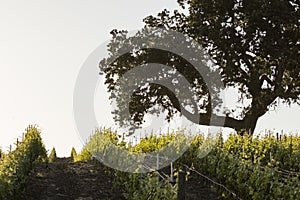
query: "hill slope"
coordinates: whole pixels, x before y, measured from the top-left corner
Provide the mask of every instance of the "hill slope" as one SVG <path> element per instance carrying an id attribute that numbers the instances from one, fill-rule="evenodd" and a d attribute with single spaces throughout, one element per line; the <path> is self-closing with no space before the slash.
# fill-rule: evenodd
<path id="1" fill-rule="evenodd" d="M 39 163 L 35 168 L 27 183 L 24 195 L 21 199 L 28 200 L 74 200 L 91 200 L 114 199 L 118 200 L 123 199 L 121 192 L 113 189 L 112 182 L 112 177 L 111 177 L 105 173 L 103 168 L 94 164 L 92 161 L 86 162 L 78 162 L 74 163 L 70 158 L 58 158 L 53 163 L 49 163 L 48 166 L 44 163 Z"/>

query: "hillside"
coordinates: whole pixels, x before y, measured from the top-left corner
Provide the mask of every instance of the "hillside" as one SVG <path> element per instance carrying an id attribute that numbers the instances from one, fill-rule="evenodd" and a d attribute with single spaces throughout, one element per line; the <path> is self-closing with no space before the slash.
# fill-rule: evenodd
<path id="1" fill-rule="evenodd" d="M 57 200 L 61 199 L 66 200 L 91 200 L 106 199 L 119 200 L 123 199 L 121 192 L 114 190 L 112 183 L 112 177 L 106 174 L 103 168 L 94 164 L 93 161 L 83 162 L 84 161 L 74 163 L 70 158 L 58 158 L 52 163 L 47 164 L 45 163 L 41 163 L 37 164 L 30 177 L 27 184 L 24 196 L 20 199 L 31 200 Z"/>

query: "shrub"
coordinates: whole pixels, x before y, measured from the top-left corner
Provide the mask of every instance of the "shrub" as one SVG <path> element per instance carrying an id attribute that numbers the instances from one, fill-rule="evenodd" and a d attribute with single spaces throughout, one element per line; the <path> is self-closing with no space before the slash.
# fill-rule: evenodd
<path id="1" fill-rule="evenodd" d="M 54 162 L 57 158 L 56 151 L 54 147 L 53 148 L 49 156 L 49 162 Z"/>

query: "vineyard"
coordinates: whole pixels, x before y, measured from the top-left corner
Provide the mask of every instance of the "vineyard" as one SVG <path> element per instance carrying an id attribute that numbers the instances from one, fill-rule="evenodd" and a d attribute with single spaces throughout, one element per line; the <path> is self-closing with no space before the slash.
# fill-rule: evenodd
<path id="1" fill-rule="evenodd" d="M 25 132 L 24 139 L 16 144 L 16 149 L 6 154 L 1 151 L 0 172 L 0 199 L 131 199 L 231 199 L 294 199 L 300 199 L 300 137 L 281 134 L 270 134 L 260 137 L 240 136 L 232 134 L 225 140 L 220 133 L 214 142 L 201 134 L 193 135 L 190 147 L 180 158 L 159 170 L 151 169 L 146 173 L 129 173 L 108 167 L 97 161 L 111 161 L 117 168 L 130 160 L 118 159 L 122 157 L 124 152 L 117 149 L 125 150 L 129 156 L 138 153 L 155 152 L 168 145 L 175 152 L 179 152 L 186 142 L 188 137 L 174 132 L 158 136 L 152 135 L 142 139 L 138 144 L 132 145 L 122 140 L 122 137 L 108 129 L 97 130 L 78 155 L 73 147 L 69 158 L 57 158 L 54 147 L 48 157 L 38 129 L 30 125 Z M 161 154 L 156 157 L 158 167 L 166 155 Z M 201 156 L 208 147 L 210 152 L 205 156 Z M 112 149 L 111 144 L 120 147 Z M 145 165 L 140 165 L 140 168 L 145 168 Z"/>
<path id="2" fill-rule="evenodd" d="M 216 141 L 208 155 L 202 158 L 199 156 L 208 143 L 204 137 L 199 134 L 193 140 L 191 146 L 173 165 L 174 169 L 170 172 L 169 167 L 156 171 L 145 174 L 135 174 L 122 172 L 110 169 L 115 176 L 115 184 L 124 191 L 124 196 L 128 199 L 173 199 L 188 198 L 185 190 L 189 187 L 198 187 L 195 185 L 188 185 L 189 179 L 193 179 L 196 175 L 201 177 L 202 184 L 208 184 L 212 190 L 218 194 L 218 199 L 300 199 L 300 173 L 299 169 L 300 151 L 300 138 L 297 136 L 278 135 L 274 136 L 270 134 L 261 138 L 257 137 L 230 135 L 228 139 L 224 142 L 222 135 L 219 134 Z M 118 136 L 107 130 L 96 131 L 84 151 L 91 152 L 95 155 L 101 151 L 100 159 L 110 159 L 120 156 L 120 152 L 112 150 L 109 146 L 112 143 L 133 153 L 140 152 L 151 152 L 156 151 L 165 146 L 172 143 L 176 135 L 172 133 L 162 136 L 152 136 L 142 139 L 140 143 L 134 146 L 130 146 L 124 142 L 118 142 Z M 178 150 L 182 146 L 177 144 L 173 148 Z M 182 173 L 185 176 L 181 182 L 180 180 Z M 174 183 L 171 179 L 175 179 Z"/>
<path id="3" fill-rule="evenodd" d="M 17 143 L 16 149 L 12 151 L 7 154 L 2 153 L 0 163 L 0 199 L 19 199 L 26 185 L 26 182 L 31 171 L 33 169 L 37 162 L 47 162 L 47 157 L 46 150 L 43 143 L 40 135 L 40 131 L 34 126 L 29 126 L 26 130 L 23 141 Z"/>

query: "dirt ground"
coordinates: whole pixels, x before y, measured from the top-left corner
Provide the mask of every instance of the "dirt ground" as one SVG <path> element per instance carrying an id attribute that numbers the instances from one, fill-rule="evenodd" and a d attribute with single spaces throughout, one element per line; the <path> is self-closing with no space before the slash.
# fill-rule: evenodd
<path id="1" fill-rule="evenodd" d="M 113 187 L 113 177 L 107 174 L 102 166 L 94 162 L 96 161 L 80 162 L 74 163 L 71 158 L 58 158 L 53 162 L 48 164 L 42 163 L 37 164 L 30 177 L 27 183 L 24 194 L 21 198 L 23 200 L 104 200 L 108 199 L 113 200 L 123 200 L 122 192 Z M 212 191 L 208 185 L 203 182 L 203 179 L 199 178 L 196 174 L 191 174 L 188 182 L 186 182 L 186 200 L 215 200 L 220 198 Z M 163 170 L 168 173 L 168 169 Z"/>
<path id="2" fill-rule="evenodd" d="M 58 158 L 57 160 L 47 166 L 45 163 L 41 163 L 36 166 L 26 185 L 24 196 L 20 199 L 25 200 L 102 200 L 106 199 L 119 200 L 124 199 L 121 192 L 113 188 L 113 178 L 106 173 L 102 167 L 95 165 L 92 161 L 88 162 L 72 162 L 71 158 Z"/>

